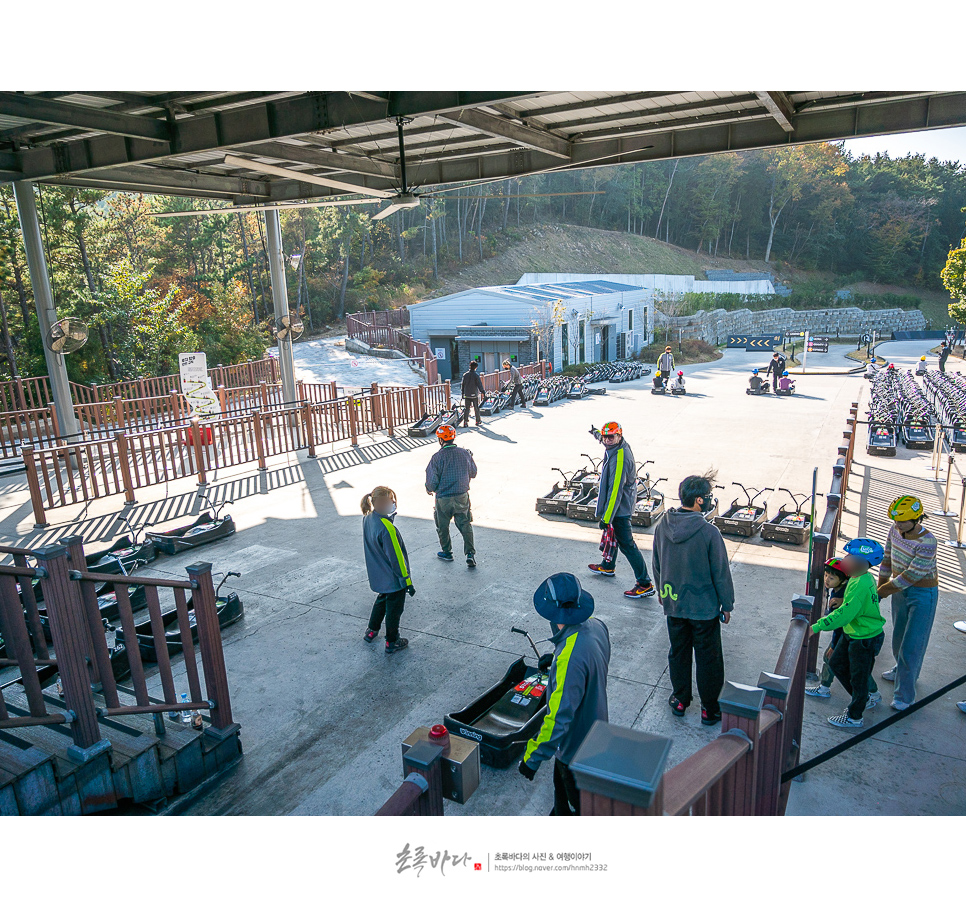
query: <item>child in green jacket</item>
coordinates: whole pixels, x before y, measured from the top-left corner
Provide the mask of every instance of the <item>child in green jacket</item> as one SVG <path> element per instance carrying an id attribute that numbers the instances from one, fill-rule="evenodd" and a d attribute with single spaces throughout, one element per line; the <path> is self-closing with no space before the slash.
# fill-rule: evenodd
<path id="1" fill-rule="evenodd" d="M 814 633 L 842 628 L 843 633 L 834 650 L 829 662 L 833 672 L 853 698 L 842 714 L 827 719 L 832 726 L 847 728 L 857 728 L 863 726 L 863 714 L 870 697 L 869 682 L 876 658 L 883 644 L 885 619 L 880 613 L 876 581 L 868 570 L 882 561 L 884 551 L 880 544 L 869 539 L 853 539 L 846 544 L 841 563 L 849 578 L 841 605 L 811 626 Z"/>

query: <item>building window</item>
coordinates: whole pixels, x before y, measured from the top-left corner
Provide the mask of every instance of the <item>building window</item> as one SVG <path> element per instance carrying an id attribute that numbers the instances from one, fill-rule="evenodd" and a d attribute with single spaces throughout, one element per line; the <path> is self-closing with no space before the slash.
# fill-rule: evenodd
<path id="1" fill-rule="evenodd" d="M 565 323 L 561 327 L 562 359 L 562 367 L 566 367 L 570 364 L 569 353 L 569 325 Z"/>
<path id="2" fill-rule="evenodd" d="M 634 326 L 634 316 L 633 307 L 627 311 L 627 328 L 628 332 L 633 332 Z"/>
<path id="3" fill-rule="evenodd" d="M 579 351 L 578 362 L 583 363 L 586 361 L 585 356 L 586 326 L 586 322 L 582 321 L 579 324 Z"/>

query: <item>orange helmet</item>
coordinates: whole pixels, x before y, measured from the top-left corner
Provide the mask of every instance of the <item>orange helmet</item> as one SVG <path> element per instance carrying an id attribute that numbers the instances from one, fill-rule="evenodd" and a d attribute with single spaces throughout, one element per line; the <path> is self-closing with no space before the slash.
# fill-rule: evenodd
<path id="1" fill-rule="evenodd" d="M 436 434 L 440 442 L 451 442 L 455 440 L 456 434 L 455 428 L 449 424 L 442 424 L 436 429 Z"/>
<path id="2" fill-rule="evenodd" d="M 618 435 L 622 435 L 622 428 L 619 423 L 613 421 L 604 424 L 601 430 L 601 435 L 604 436 L 617 434 Z"/>

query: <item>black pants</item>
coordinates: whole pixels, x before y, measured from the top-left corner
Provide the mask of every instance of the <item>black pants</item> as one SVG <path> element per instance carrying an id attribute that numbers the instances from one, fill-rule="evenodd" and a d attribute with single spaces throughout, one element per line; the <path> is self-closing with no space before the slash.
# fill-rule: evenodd
<path id="1" fill-rule="evenodd" d="M 773 370 L 772 373 L 773 379 L 773 383 L 772 390 L 777 392 L 778 388 L 779 380 L 781 376 L 781 372 L 777 370 Z"/>
<path id="2" fill-rule="evenodd" d="M 516 384 L 513 388 L 509 402 L 508 409 L 512 409 L 515 404 L 518 393 L 523 407 L 527 406 L 522 384 Z"/>
<path id="3" fill-rule="evenodd" d="M 853 698 L 848 708 L 848 716 L 855 720 L 862 719 L 869 696 L 869 682 L 875 660 L 884 642 L 884 632 L 870 639 L 852 639 L 844 632 L 835 648 L 829 662 L 832 671 Z"/>
<path id="4" fill-rule="evenodd" d="M 629 517 L 615 517 L 612 522 L 618 547 L 621 553 L 627 558 L 633 569 L 637 582 L 644 583 L 649 583 L 650 579 L 644 558 L 634 540 Z M 602 562 L 602 567 L 612 571 L 616 565 L 616 555 L 610 563 Z"/>
<path id="5" fill-rule="evenodd" d="M 553 778 L 554 788 L 554 807 L 550 814 L 556 816 L 575 815 L 580 816 L 580 795 L 570 768 L 555 757 Z"/>
<path id="6" fill-rule="evenodd" d="M 945 373 L 946 358 L 940 358 L 938 365 L 939 370 L 941 373 Z"/>
<path id="7" fill-rule="evenodd" d="M 403 589 L 391 593 L 378 595 L 372 609 L 368 624 L 368 628 L 378 633 L 385 618 L 387 642 L 395 642 L 399 637 L 399 622 L 404 609 L 407 590 Z"/>
<path id="8" fill-rule="evenodd" d="M 692 702 L 692 656 L 696 667 L 696 679 L 702 707 L 715 716 L 720 713 L 718 701 L 724 682 L 724 668 L 719 619 L 701 620 L 667 617 L 667 625 L 670 642 L 669 658 L 669 674 L 674 696 L 687 707 Z"/>
<path id="9" fill-rule="evenodd" d="M 478 424 L 482 421 L 481 416 L 478 396 L 470 397 L 463 396 L 464 404 L 462 419 L 462 423 L 464 426 L 468 424 L 469 411 L 471 406 L 475 412 L 475 419 Z"/>

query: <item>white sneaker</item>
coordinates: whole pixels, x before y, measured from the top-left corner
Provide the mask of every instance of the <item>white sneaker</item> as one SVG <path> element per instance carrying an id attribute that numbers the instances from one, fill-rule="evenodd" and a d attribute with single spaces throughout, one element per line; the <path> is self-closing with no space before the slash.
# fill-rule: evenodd
<path id="1" fill-rule="evenodd" d="M 830 698 L 831 694 L 829 687 L 822 685 L 816 685 L 818 686 L 807 687 L 805 690 L 805 694 L 810 697 L 823 699 Z"/>
<path id="2" fill-rule="evenodd" d="M 840 715 L 827 718 L 829 724 L 841 728 L 858 728 L 863 727 L 864 719 L 860 719 L 856 720 L 849 717 L 847 709 Z"/>
<path id="3" fill-rule="evenodd" d="M 961 701 L 956 703 L 957 708 L 962 712 L 966 714 L 966 701 Z"/>
<path id="4" fill-rule="evenodd" d="M 865 705 L 866 710 L 875 708 L 880 702 L 882 697 L 880 692 L 876 691 L 877 692 L 870 693 L 866 706 Z"/>
<path id="5" fill-rule="evenodd" d="M 909 708 L 910 704 L 894 698 L 891 702 L 890 705 L 891 708 L 897 711 L 902 711 Z"/>
<path id="6" fill-rule="evenodd" d="M 966 620 L 958 621 L 953 624 L 955 629 L 961 632 L 966 633 Z"/>
<path id="7" fill-rule="evenodd" d="M 882 679 L 890 682 L 894 682 L 896 678 L 896 668 L 894 667 L 889 670 L 884 672 L 880 675 Z"/>

